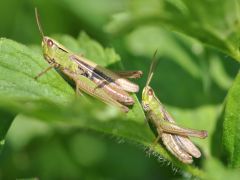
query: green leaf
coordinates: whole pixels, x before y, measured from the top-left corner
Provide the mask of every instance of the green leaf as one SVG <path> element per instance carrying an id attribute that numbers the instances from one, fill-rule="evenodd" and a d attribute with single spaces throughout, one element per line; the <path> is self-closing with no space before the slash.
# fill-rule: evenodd
<path id="1" fill-rule="evenodd" d="M 239 72 L 233 84 L 228 93 L 224 112 L 223 133 L 223 145 L 225 150 L 227 154 L 228 162 L 231 167 L 239 168 L 240 166 L 240 114 L 240 74 Z"/>
<path id="2" fill-rule="evenodd" d="M 41 55 L 35 53 L 28 48 L 11 40 L 0 38 L 0 80 L 1 86 L 0 91 L 0 95 L 5 97 L 26 99 L 27 100 L 36 100 L 44 98 L 49 99 L 55 102 L 59 103 L 68 102 L 70 97 L 74 95 L 73 89 L 58 75 L 56 71 L 51 71 L 46 74 L 46 76 L 42 76 L 38 81 L 34 80 L 34 77 L 46 68 L 48 65 Z"/>
<path id="3" fill-rule="evenodd" d="M 97 100 L 91 97 L 87 96 L 76 98 L 74 91 L 71 87 L 57 72 L 53 70 L 47 73 L 36 81 L 34 78 L 37 74 L 49 66 L 39 53 L 11 40 L 2 38 L 0 41 L 0 79 L 1 83 L 0 90 L 0 109 L 12 114 L 19 113 L 51 123 L 56 124 L 74 129 L 78 128 L 83 129 L 88 129 L 102 133 L 106 133 L 119 139 L 124 139 L 128 141 L 136 143 L 145 148 L 150 148 L 155 137 L 154 135 L 144 120 L 144 114 L 140 104 L 135 96 L 136 103 L 127 115 L 120 112 L 114 107 L 108 106 Z M 86 34 L 82 33 L 77 42 L 69 36 L 63 36 L 61 41 L 68 47 L 80 47 L 79 52 L 83 52 L 86 57 L 91 56 L 95 61 L 99 57 L 103 64 L 107 65 L 119 62 L 119 56 L 115 53 L 113 49 L 103 49 L 100 44 L 90 39 Z M 173 163 L 174 165 L 195 176 L 203 177 L 203 172 L 197 168 L 190 165 L 183 164 L 174 157 L 162 146 L 158 145 L 153 149 L 154 153 Z"/>
<path id="4" fill-rule="evenodd" d="M 134 0 L 129 3 L 129 8 L 124 12 L 115 15 L 106 28 L 107 31 L 113 33 L 127 32 L 141 25 L 150 24 L 164 26 L 175 31 L 180 32 L 197 39 L 204 43 L 216 48 L 224 52 L 239 61 L 240 61 L 239 44 L 240 39 L 239 32 L 240 27 L 239 0 L 217 0 L 207 1 L 205 0 L 192 2 L 191 0 L 152 0 L 148 1 L 140 0 Z M 211 14 L 209 11 L 211 8 Z"/>
<path id="5" fill-rule="evenodd" d="M 21 112 L 27 116 L 34 117 L 38 119 L 41 119 L 52 124 L 52 123 L 71 128 L 72 129 L 88 129 L 105 134 L 105 133 L 110 135 L 122 141 L 126 141 L 134 143 L 143 148 L 152 148 L 152 143 L 155 138 L 153 134 L 148 126 L 143 119 L 142 112 L 138 109 L 137 105 L 135 110 L 129 113 L 127 117 L 123 114 L 119 114 L 119 112 L 115 110 L 111 107 L 106 107 L 101 103 L 93 99 L 92 102 L 86 102 L 82 97 L 79 101 L 75 101 L 67 106 L 62 106 L 45 100 L 28 102 L 26 106 L 22 106 L 23 102 L 14 102 L 8 103 L 8 109 L 11 109 L 17 112 Z M 196 167 L 189 165 L 184 164 L 180 162 L 173 156 L 161 145 L 156 145 L 151 153 L 164 161 L 168 161 L 172 162 L 174 166 L 178 167 L 194 176 L 203 177 L 204 173 Z M 1 97 L 0 108 L 4 108 L 9 99 L 5 100 Z M 132 116 L 138 114 L 138 116 Z M 87 112 L 89 113 L 82 113 Z"/>

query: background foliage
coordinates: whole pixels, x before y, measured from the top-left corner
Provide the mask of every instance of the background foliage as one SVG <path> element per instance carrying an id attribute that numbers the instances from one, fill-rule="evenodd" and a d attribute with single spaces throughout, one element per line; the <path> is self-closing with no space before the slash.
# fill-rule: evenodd
<path id="1" fill-rule="evenodd" d="M 0 179 L 32 178 L 49 179 L 154 179 L 166 178 L 171 179 L 182 178 L 186 179 L 196 177 L 208 179 L 235 179 L 239 178 L 240 156 L 240 138 L 239 134 L 240 126 L 240 80 L 239 69 L 240 25 L 240 0 L 197 0 L 193 2 L 189 0 L 116 0 L 50 0 L 34 1 L 2 0 L 0 8 L 0 142 L 1 149 L 0 162 Z M 169 154 L 161 144 L 155 147 L 152 153 L 147 151 L 154 139 L 154 135 L 147 125 L 139 101 L 126 116 L 113 107 L 108 106 L 88 96 L 76 98 L 72 84 L 67 82 L 55 71 L 51 71 L 37 81 L 32 78 L 48 65 L 42 57 L 40 46 L 40 37 L 36 24 L 34 14 L 34 7 L 38 7 L 45 34 L 55 38 L 76 53 L 82 54 L 103 66 L 113 69 L 135 70 L 139 69 L 144 71 L 144 78 L 137 80 L 142 89 L 146 80 L 146 76 L 153 52 L 158 49 L 159 66 L 151 84 L 158 96 L 178 123 L 191 128 L 204 129 L 208 130 L 210 136 L 204 140 L 192 139 L 201 149 L 203 155 L 200 160 L 195 160 L 193 165 L 184 165 Z M 141 99 L 141 91 L 135 97 Z M 14 12 L 14 16 L 8 12 Z"/>

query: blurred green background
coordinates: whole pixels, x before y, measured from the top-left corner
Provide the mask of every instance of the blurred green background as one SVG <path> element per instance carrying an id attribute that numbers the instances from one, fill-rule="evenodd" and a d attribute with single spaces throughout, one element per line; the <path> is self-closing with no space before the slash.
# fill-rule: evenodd
<path id="1" fill-rule="evenodd" d="M 124 25 L 125 15 L 120 13 L 130 9 L 141 17 L 148 12 L 154 13 L 153 6 L 160 11 L 171 4 L 175 4 L 184 10 L 182 1 L 169 0 L 167 5 L 162 1 L 153 0 L 149 1 L 112 0 L 0 0 L 0 37 L 5 37 L 26 45 L 30 47 L 40 45 L 41 39 L 36 23 L 34 12 L 34 7 L 38 8 L 44 33 L 50 36 L 66 34 L 76 39 L 81 31 L 85 31 L 89 36 L 97 41 L 105 47 L 112 47 L 121 57 L 121 67 L 128 70 L 140 70 L 144 71 L 144 77 L 137 81 L 142 89 L 145 82 L 153 52 L 158 49 L 160 61 L 151 85 L 162 102 L 166 105 L 177 120 L 176 121 L 191 127 L 208 129 L 210 136 L 207 140 L 194 140 L 203 150 L 203 158 L 195 161 L 196 167 L 206 169 L 209 165 L 203 165 L 206 158 L 213 157 L 219 160 L 216 164 L 227 164 L 227 159 L 218 148 L 221 144 L 217 138 L 222 135 L 216 134 L 221 123 L 221 108 L 228 91 L 239 69 L 239 63 L 226 54 L 204 44 L 209 44 L 210 40 L 205 42 L 193 39 L 185 35 L 174 32 L 165 27 L 158 24 L 154 20 L 148 23 L 148 19 L 141 18 L 134 24 L 117 33 L 114 31 L 121 29 L 111 16 L 122 19 Z M 12 124 L 7 134 L 4 148 L 0 156 L 0 179 L 32 178 L 47 179 L 170 179 L 191 178 L 191 176 L 180 169 L 175 172 L 174 167 L 153 156 L 148 157 L 142 145 L 127 142 L 122 138 L 108 135 L 87 129 L 66 128 L 62 125 L 52 124 L 22 115 L 17 115 Z M 199 13 L 207 16 L 199 5 Z M 210 172 L 214 169 L 215 165 L 210 166 Z M 141 98 L 141 91 L 136 95 Z M 165 14 L 170 13 L 166 10 Z M 6 117 L 2 116 L 1 120 Z"/>

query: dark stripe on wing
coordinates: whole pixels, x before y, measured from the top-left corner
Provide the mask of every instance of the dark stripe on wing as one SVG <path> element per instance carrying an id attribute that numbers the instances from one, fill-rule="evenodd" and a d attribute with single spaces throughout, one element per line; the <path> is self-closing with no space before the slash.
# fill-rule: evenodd
<path id="1" fill-rule="evenodd" d="M 87 72 L 91 72 L 91 77 L 89 73 L 88 76 L 85 77 L 87 77 L 91 79 L 96 78 L 102 80 L 104 80 L 109 83 L 114 82 L 114 80 L 102 72 L 82 61 L 76 57 L 74 56 L 71 57 L 74 59 L 77 63 L 78 61 L 78 63 L 83 70 L 84 67 L 87 71 L 85 72 L 85 76 L 86 74 Z"/>

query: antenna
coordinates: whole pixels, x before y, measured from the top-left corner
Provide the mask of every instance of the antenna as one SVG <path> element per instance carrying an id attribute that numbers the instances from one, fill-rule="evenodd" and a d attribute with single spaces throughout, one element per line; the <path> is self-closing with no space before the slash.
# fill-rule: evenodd
<path id="1" fill-rule="evenodd" d="M 40 23 L 39 16 L 37 8 L 35 8 L 35 15 L 37 23 L 38 28 L 40 33 L 43 38 L 44 38 L 44 34 Z"/>
<path id="2" fill-rule="evenodd" d="M 159 60 L 158 62 L 156 56 L 158 49 L 156 49 L 153 56 L 151 65 L 150 66 L 149 72 L 146 84 L 146 86 L 150 86 L 149 85 L 153 76 L 155 70 L 156 70 Z"/>

